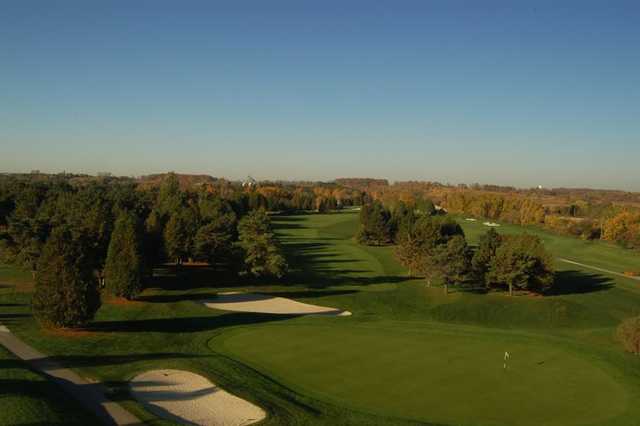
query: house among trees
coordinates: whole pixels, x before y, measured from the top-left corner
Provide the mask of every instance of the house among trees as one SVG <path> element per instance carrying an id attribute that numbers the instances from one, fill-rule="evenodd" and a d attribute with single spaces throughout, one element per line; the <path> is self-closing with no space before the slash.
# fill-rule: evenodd
<path id="1" fill-rule="evenodd" d="M 244 188 L 251 188 L 257 185 L 257 181 L 253 178 L 254 177 L 248 176 L 247 180 L 243 181 L 242 186 Z"/>

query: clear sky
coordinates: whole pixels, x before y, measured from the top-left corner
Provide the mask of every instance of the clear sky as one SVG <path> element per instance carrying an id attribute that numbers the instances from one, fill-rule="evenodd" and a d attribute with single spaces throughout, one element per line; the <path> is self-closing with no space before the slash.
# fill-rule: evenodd
<path id="1" fill-rule="evenodd" d="M 4 1 L 0 2 L 0 171 L 65 171 L 135 175 L 172 170 L 234 178 L 329 179 L 348 176 L 384 177 L 393 180 L 428 180 L 509 184 L 520 186 L 588 186 L 640 190 L 640 2 L 596 1 L 365 1 L 159 1 Z"/>

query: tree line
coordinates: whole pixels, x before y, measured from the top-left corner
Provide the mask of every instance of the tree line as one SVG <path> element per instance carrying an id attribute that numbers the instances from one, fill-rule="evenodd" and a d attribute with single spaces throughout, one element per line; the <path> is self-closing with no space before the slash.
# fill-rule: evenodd
<path id="1" fill-rule="evenodd" d="M 0 188 L 0 260 L 32 271 L 36 284 L 32 303 L 35 316 L 46 326 L 75 327 L 84 325 L 94 317 L 104 293 L 133 300 L 153 275 L 153 267 L 165 263 L 173 263 L 178 269 L 187 260 L 207 263 L 213 268 L 258 278 L 267 276 L 282 277 L 288 267 L 266 211 L 248 202 L 250 195 L 237 190 L 225 198 L 203 187 L 193 190 L 183 190 L 176 175 L 168 174 L 159 187 L 142 189 L 133 181 L 102 182 L 91 181 L 79 186 L 70 184 L 67 179 L 28 180 L 20 179 L 4 179 Z"/>
<path id="2" fill-rule="evenodd" d="M 360 228 L 356 237 L 360 243 L 370 245 L 395 244 L 394 253 L 399 262 L 408 269 L 410 276 L 423 277 L 429 285 L 436 280 L 442 283 L 447 294 L 450 286 L 471 287 L 486 290 L 506 290 L 511 295 L 517 290 L 541 293 L 549 291 L 554 283 L 553 257 L 545 250 L 542 240 L 532 235 L 500 235 L 493 228 L 482 236 L 477 247 L 473 248 L 467 243 L 463 230 L 457 222 L 449 216 L 440 214 L 435 209 L 425 212 L 418 211 L 401 203 L 392 212 L 377 201 L 373 201 L 362 207 L 360 218 Z"/>
<path id="3" fill-rule="evenodd" d="M 587 240 L 600 240 L 609 241 L 630 249 L 640 249 L 640 193 L 606 190 L 578 189 L 547 189 L 543 188 L 525 189 L 493 185 L 452 185 L 435 182 L 396 182 L 391 185 L 387 182 L 371 179 L 342 179 L 343 183 L 366 192 L 367 197 L 381 202 L 392 211 L 399 202 L 410 205 L 423 198 L 430 198 L 450 213 L 521 225 L 534 225 L 558 234 L 571 236 Z"/>

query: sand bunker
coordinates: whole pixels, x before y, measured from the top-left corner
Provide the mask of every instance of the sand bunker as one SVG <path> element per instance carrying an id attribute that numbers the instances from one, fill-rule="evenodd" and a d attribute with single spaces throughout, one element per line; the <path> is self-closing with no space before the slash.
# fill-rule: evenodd
<path id="1" fill-rule="evenodd" d="M 217 426 L 238 426 L 252 424 L 262 420 L 266 417 L 265 411 L 253 404 L 235 396 L 221 389 L 202 376 L 190 372 L 177 370 L 154 370 L 138 375 L 130 381 L 131 394 L 150 411 L 160 417 L 173 421 L 190 425 Z"/>
<path id="2" fill-rule="evenodd" d="M 491 227 L 500 227 L 501 225 L 497 223 L 491 222 L 484 222 L 483 225 Z"/>
<path id="3" fill-rule="evenodd" d="M 351 312 L 333 308 L 302 303 L 288 298 L 266 295 L 251 293 L 230 292 L 228 293 L 221 293 L 214 299 L 205 301 L 204 305 L 210 308 L 228 311 L 277 314 L 300 315 L 317 315 L 350 316 Z"/>

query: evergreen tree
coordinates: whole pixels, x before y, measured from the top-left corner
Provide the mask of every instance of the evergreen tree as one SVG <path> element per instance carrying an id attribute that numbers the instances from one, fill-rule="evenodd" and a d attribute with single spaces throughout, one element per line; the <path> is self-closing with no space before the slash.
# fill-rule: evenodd
<path id="1" fill-rule="evenodd" d="M 360 214 L 360 227 L 357 238 L 360 243 L 370 245 L 383 245 L 391 242 L 393 235 L 391 215 L 378 200 L 373 202 L 362 206 Z"/>
<path id="2" fill-rule="evenodd" d="M 282 277 L 286 271 L 287 265 L 277 240 L 271 228 L 269 219 L 263 209 L 253 211 L 244 217 L 239 224 L 239 247 L 243 250 L 245 269 L 244 273 L 252 275 L 256 277 L 269 276 Z"/>
<path id="3" fill-rule="evenodd" d="M 468 279 L 471 271 L 471 259 L 472 253 L 466 242 L 464 237 L 460 235 L 456 235 L 450 239 L 447 243 L 441 245 L 436 248 L 434 257 L 436 261 L 434 265 L 437 269 L 439 275 L 442 280 L 446 295 L 450 285 L 465 283 Z"/>
<path id="4" fill-rule="evenodd" d="M 182 208 L 177 212 L 172 214 L 164 229 L 164 244 L 167 254 L 170 259 L 175 260 L 176 265 L 181 265 L 185 260 L 189 258 L 192 253 L 192 246 L 195 229 L 195 219 L 191 210 L 187 208 Z"/>
<path id="5" fill-rule="evenodd" d="M 481 236 L 479 242 L 477 250 L 476 250 L 472 259 L 472 267 L 475 278 L 481 282 L 487 288 L 490 284 L 487 280 L 487 275 L 491 263 L 502 241 L 501 236 L 492 227 L 488 232 Z"/>
<path id="6" fill-rule="evenodd" d="M 450 218 L 434 216 L 421 216 L 408 226 L 408 230 L 401 232 L 395 252 L 396 256 L 401 263 L 410 270 L 410 274 L 416 274 L 424 277 L 430 286 L 432 280 L 443 277 L 441 269 L 442 257 L 445 249 L 450 240 L 459 236 L 464 242 L 464 234 L 459 224 Z"/>
<path id="7" fill-rule="evenodd" d="M 137 226 L 137 219 L 133 214 L 126 212 L 121 213 L 116 221 L 109 246 L 105 269 L 106 287 L 111 294 L 118 297 L 123 297 L 130 300 L 136 297 L 142 289 L 143 259 L 141 252 L 141 243 Z"/>
<path id="8" fill-rule="evenodd" d="M 194 254 L 196 259 L 210 263 L 212 265 L 230 259 L 233 251 L 233 244 L 237 237 L 236 226 L 237 220 L 233 210 L 219 209 L 206 216 L 204 221 L 197 231 L 194 238 Z"/>
<path id="9" fill-rule="evenodd" d="M 411 232 L 417 218 L 412 208 L 408 206 L 404 202 L 400 201 L 394 210 L 391 219 L 392 223 L 391 227 L 394 233 L 394 239 L 397 243 L 403 237 Z"/>
<path id="10" fill-rule="evenodd" d="M 36 318 L 45 326 L 60 327 L 76 327 L 83 326 L 93 318 L 100 305 L 100 298 L 95 277 L 84 256 L 84 249 L 77 240 L 73 239 L 70 230 L 66 227 L 58 227 L 53 230 L 44 247 L 42 255 L 38 263 L 38 271 L 34 295 L 32 301 L 32 307 Z"/>
<path id="11" fill-rule="evenodd" d="M 491 262 L 488 277 L 489 281 L 508 288 L 509 294 L 513 296 L 513 290 L 518 289 L 536 292 L 543 292 L 551 288 L 554 282 L 553 258 L 545 249 L 541 240 L 535 236 L 525 234 L 523 235 L 510 235 L 502 237 L 502 242 Z"/>

